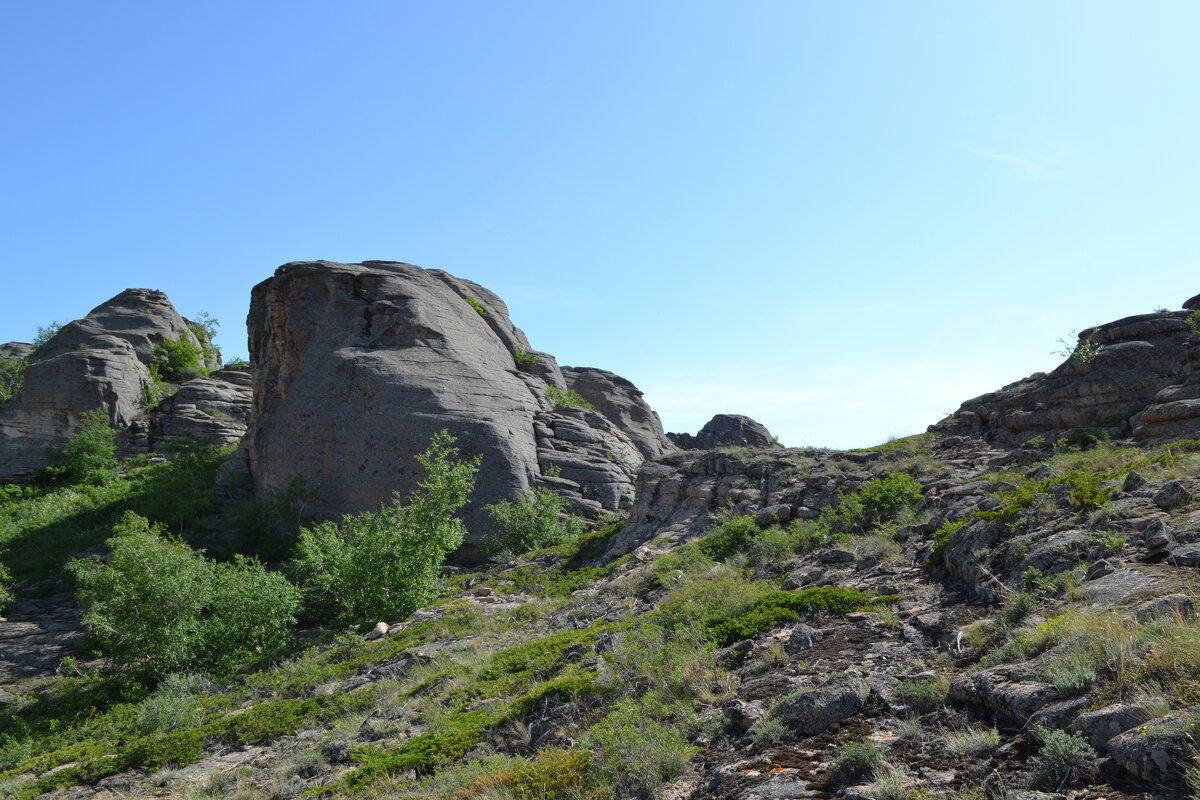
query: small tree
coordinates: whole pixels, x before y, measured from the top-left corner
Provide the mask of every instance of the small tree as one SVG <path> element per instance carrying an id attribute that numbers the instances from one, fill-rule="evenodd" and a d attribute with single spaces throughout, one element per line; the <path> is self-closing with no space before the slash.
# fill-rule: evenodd
<path id="1" fill-rule="evenodd" d="M 378 511 L 345 516 L 340 523 L 324 522 L 301 530 L 293 566 L 304 588 L 310 610 L 320 618 L 350 625 L 405 617 L 434 598 L 439 569 L 447 556 L 461 544 L 465 530 L 454 514 L 465 505 L 481 458 L 460 459 L 454 437 L 444 430 L 434 435 L 427 450 L 416 458 L 427 474 L 405 506 L 398 493 Z"/>
<path id="2" fill-rule="evenodd" d="M 63 462 L 56 472 L 61 479 L 71 483 L 88 482 L 99 484 L 105 483 L 114 477 L 117 464 L 115 443 L 116 431 L 109 424 L 107 411 L 103 406 L 83 413 L 78 424 L 63 453 Z"/>
<path id="3" fill-rule="evenodd" d="M 259 562 L 238 557 L 231 565 L 213 562 L 179 541 L 166 538 L 165 529 L 134 513 L 127 511 L 107 543 L 111 552 L 108 560 L 77 559 L 68 567 L 78 582 L 78 598 L 86 611 L 82 620 L 92 633 L 98 649 L 119 666 L 150 677 L 192 669 L 228 672 L 286 643 L 299 605 L 299 592 L 282 575 L 267 573 Z"/>

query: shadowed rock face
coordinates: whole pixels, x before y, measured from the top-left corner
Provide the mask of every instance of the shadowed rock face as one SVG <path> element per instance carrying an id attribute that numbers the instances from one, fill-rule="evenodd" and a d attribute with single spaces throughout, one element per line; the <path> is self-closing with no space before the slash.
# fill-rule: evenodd
<path id="1" fill-rule="evenodd" d="M 186 320 L 177 313 L 164 293 L 146 289 L 129 289 L 94 309 L 84 318 L 63 326 L 54 337 L 30 354 L 22 388 L 14 398 L 0 406 L 0 476 L 11 477 L 30 474 L 47 464 L 46 449 L 62 449 L 73 432 L 81 413 L 100 407 L 107 409 L 110 424 L 123 431 L 143 413 L 143 391 L 150 383 L 149 365 L 153 360 L 153 347 L 168 338 L 191 335 Z"/>
<path id="2" fill-rule="evenodd" d="M 150 436 L 150 448 L 159 451 L 174 438 L 193 438 L 210 441 L 221 446 L 236 445 L 241 439 L 249 425 L 252 405 L 250 373 L 245 369 L 222 369 L 204 377 L 200 377 L 183 383 L 174 395 L 164 400 L 153 415 Z"/>
<path id="3" fill-rule="evenodd" d="M 966 401 L 954 415 L 930 427 L 931 431 L 974 436 L 1003 443 L 1021 443 L 1038 436 L 1056 437 L 1073 430 L 1094 429 L 1117 437 L 1131 435 L 1146 440 L 1200 435 L 1200 339 L 1186 323 L 1187 312 L 1163 312 L 1130 317 L 1083 331 L 1079 338 L 1087 357 L 1073 356 L 1049 374 L 1038 373 L 991 393 Z"/>
<path id="4" fill-rule="evenodd" d="M 298 262 L 285 265 L 253 290 L 249 321 L 255 422 L 246 444 L 256 489 L 264 496 L 283 491 L 292 479 L 302 475 L 320 494 L 316 512 L 331 515 L 376 508 L 396 491 L 407 497 L 422 476 L 414 456 L 424 451 L 435 431 L 450 430 L 464 454 L 484 457 L 465 518 L 472 533 L 462 557 L 470 558 L 479 535 L 491 522 L 482 506 L 523 496 L 533 485 L 547 485 L 568 496 L 581 511 L 614 510 L 631 506 L 634 476 L 644 457 L 638 447 L 604 413 L 554 406 L 545 392 L 548 383 L 565 390 L 568 384 L 553 357 L 532 350 L 524 334 L 510 322 L 504 301 L 483 287 L 442 272 L 394 262 Z M 641 395 L 630 385 L 618 398 Z M 516 361 L 517 351 L 539 357 Z"/>

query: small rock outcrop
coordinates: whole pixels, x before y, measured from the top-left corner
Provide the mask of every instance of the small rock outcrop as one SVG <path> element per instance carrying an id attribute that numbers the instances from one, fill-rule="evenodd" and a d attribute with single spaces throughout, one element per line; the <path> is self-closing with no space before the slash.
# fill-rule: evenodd
<path id="1" fill-rule="evenodd" d="M 666 436 L 679 448 L 689 450 L 706 450 L 721 447 L 733 447 L 737 446 L 757 448 L 771 447 L 779 445 L 765 426 L 747 416 L 728 414 L 717 414 L 695 436 L 685 433 L 670 433 Z"/>
<path id="2" fill-rule="evenodd" d="M 11 478 L 30 474 L 47 464 L 47 451 L 62 448 L 72 434 L 82 412 L 105 407 L 111 425 L 124 432 L 145 415 L 145 391 L 152 383 L 149 365 L 155 361 L 154 347 L 169 339 L 195 336 L 186 319 L 179 315 L 163 292 L 145 289 L 128 289 L 91 311 L 85 318 L 64 325 L 51 339 L 26 356 L 28 361 L 21 390 L 0 408 L 0 477 Z M 215 359 L 208 366 L 220 366 Z"/>
<path id="3" fill-rule="evenodd" d="M 406 497 L 422 477 L 414 456 L 424 451 L 435 431 L 450 430 L 464 454 L 483 456 L 482 466 L 465 517 L 471 535 L 460 557 L 470 558 L 479 535 L 492 523 L 483 506 L 523 496 L 532 486 L 545 485 L 567 496 L 581 512 L 627 509 L 632 503 L 634 478 L 647 453 L 661 447 L 661 428 L 631 383 L 600 370 L 561 370 L 552 356 L 533 350 L 523 332 L 511 323 L 504 301 L 484 287 L 439 271 L 396 262 L 335 263 L 322 261 L 287 263 L 253 290 L 249 322 L 255 421 L 247 440 L 250 468 L 257 491 L 264 496 L 283 491 L 292 479 L 302 475 L 319 494 L 314 511 L 334 515 L 376 508 L 397 492 Z M 548 386 L 565 398 L 570 387 L 595 404 L 595 411 L 554 401 Z"/>
<path id="4" fill-rule="evenodd" d="M 1051 373 L 1040 373 L 963 403 L 956 413 L 929 428 L 942 433 L 974 436 L 1005 444 L 1021 444 L 1037 437 L 1053 438 L 1088 429 L 1118 437 L 1132 435 L 1142 441 L 1200 435 L 1200 339 L 1187 324 L 1188 312 L 1161 312 L 1134 316 L 1082 331 L 1075 353 Z"/>
<path id="5" fill-rule="evenodd" d="M 212 442 L 220 446 L 236 445 L 249 427 L 252 407 L 251 380 L 248 368 L 217 370 L 207 376 L 196 378 L 181 384 L 177 392 L 163 401 L 153 415 L 150 436 L 150 448 L 157 451 L 173 439 L 198 439 Z"/>
<path id="6" fill-rule="evenodd" d="M 631 382 L 606 370 L 586 367 L 562 367 L 561 371 L 568 388 L 576 391 L 628 437 L 645 459 L 654 460 L 677 449 L 664 432 L 659 417 L 644 400 L 642 392 Z"/>

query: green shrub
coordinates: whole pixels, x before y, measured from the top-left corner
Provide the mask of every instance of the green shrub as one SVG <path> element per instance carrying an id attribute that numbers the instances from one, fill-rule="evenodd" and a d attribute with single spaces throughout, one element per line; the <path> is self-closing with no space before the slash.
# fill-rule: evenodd
<path id="1" fill-rule="evenodd" d="M 834 760 L 829 779 L 832 785 L 841 787 L 858 783 L 875 777 L 883 764 L 883 751 L 872 743 L 867 741 L 845 743 Z"/>
<path id="2" fill-rule="evenodd" d="M 661 704 L 649 699 L 639 701 L 627 700 L 617 703 L 605 718 L 588 730 L 582 743 L 594 753 L 593 773 L 600 784 L 612 787 L 622 797 L 655 797 L 658 789 L 684 769 L 695 750 L 675 726 L 661 721 L 668 712 Z"/>
<path id="3" fill-rule="evenodd" d="M 847 587 L 822 586 L 793 591 L 776 590 L 759 597 L 750 609 L 731 618 L 718 621 L 711 626 L 711 635 L 716 643 L 725 645 L 798 619 L 803 615 L 834 614 L 844 614 L 851 611 L 874 608 L 886 598 L 874 598 L 859 590 Z"/>
<path id="4" fill-rule="evenodd" d="M 515 760 L 479 775 L 471 784 L 454 794 L 454 800 L 496 800 L 501 797 L 507 800 L 562 800 L 579 796 L 572 791 L 587 784 L 592 760 L 591 753 L 579 750 L 543 750 L 530 760 Z"/>
<path id="5" fill-rule="evenodd" d="M 27 364 L 26 359 L 6 356 L 0 356 L 0 403 L 4 402 L 17 394 L 23 384 L 25 371 Z"/>
<path id="6" fill-rule="evenodd" d="M 146 698 L 137 707 L 136 728 L 144 734 L 160 731 L 171 731 L 195 725 L 199 722 L 200 714 L 193 699 L 194 695 L 207 691 L 213 687 L 202 676 L 183 674 L 174 674 L 169 676 Z"/>
<path id="7" fill-rule="evenodd" d="M 4 564 L 0 564 L 0 613 L 3 613 L 6 608 L 15 598 L 9 589 L 13 579 L 12 573 Z"/>
<path id="8" fill-rule="evenodd" d="M 1196 311 L 1192 311 L 1185 319 L 1187 325 L 1190 332 L 1194 335 L 1200 335 L 1200 310 Z"/>
<path id="9" fill-rule="evenodd" d="M 502 501 L 485 507 L 496 526 L 496 530 L 485 537 L 483 543 L 485 552 L 494 553 L 506 551 L 514 554 L 555 545 L 584 530 L 586 523 L 583 519 L 562 513 L 567 503 L 564 497 L 545 487 L 534 487 L 530 493 L 516 501 Z"/>
<path id="10" fill-rule="evenodd" d="M 220 565 L 205 558 L 181 542 L 164 538 L 163 529 L 132 512 L 127 512 L 107 543 L 111 551 L 107 560 L 77 559 L 67 567 L 77 580 L 80 605 L 86 609 L 83 620 L 99 650 L 114 663 L 139 675 L 158 676 L 190 669 L 229 671 L 282 645 L 289 636 L 299 601 L 298 592 L 281 576 L 266 573 L 259 563 L 239 558 L 233 565 Z"/>
<path id="11" fill-rule="evenodd" d="M 762 530 L 756 523 L 752 516 L 745 515 L 721 520 L 697 542 L 700 552 L 715 560 L 725 560 L 735 553 L 746 548 L 749 542 L 762 534 Z"/>
<path id="12" fill-rule="evenodd" d="M 798 519 L 792 521 L 788 527 L 788 533 L 792 536 L 795 549 L 799 552 L 809 552 L 819 549 L 826 548 L 850 539 L 850 535 L 843 533 L 835 533 L 826 526 L 814 520 L 802 520 Z"/>
<path id="13" fill-rule="evenodd" d="M 568 389 L 564 391 L 553 384 L 548 383 L 546 386 L 548 397 L 555 406 L 563 405 L 577 407 L 594 411 L 596 410 L 594 405 L 588 401 L 574 389 Z"/>
<path id="14" fill-rule="evenodd" d="M 923 714 L 939 708 L 945 702 L 947 687 L 943 682 L 933 679 L 907 679 L 902 681 L 893 693 L 892 699 L 897 702 L 910 707 L 915 711 Z"/>
<path id="15" fill-rule="evenodd" d="M 820 523 L 832 533 L 861 535 L 869 532 L 878 525 L 893 519 L 905 508 L 911 507 L 922 498 L 923 486 L 909 474 L 889 472 L 849 494 L 842 495 L 838 503 L 823 510 L 819 519 Z"/>
<path id="16" fill-rule="evenodd" d="M 1038 784 L 1045 788 L 1056 789 L 1072 782 L 1087 772 L 1097 755 L 1085 737 L 1080 732 L 1070 733 L 1059 730 L 1047 729 L 1039 726 L 1034 729 L 1041 746 L 1038 754 L 1029 762 L 1036 772 Z"/>
<path id="17" fill-rule="evenodd" d="M 32 343 L 35 348 L 38 348 L 50 341 L 62 328 L 62 324 L 56 321 L 52 321 L 46 326 L 38 326 Z"/>
<path id="18" fill-rule="evenodd" d="M 207 374 L 211 371 L 206 367 L 204 360 L 206 354 L 205 349 L 196 333 L 189 329 L 173 339 L 168 337 L 153 346 L 152 353 L 154 360 L 150 367 L 151 377 L 176 382 L 180 382 Z"/>
<path id="19" fill-rule="evenodd" d="M 109 425 L 107 408 L 99 407 L 83 413 L 64 450 L 60 453 L 51 453 L 55 462 L 40 471 L 39 480 L 57 483 L 102 485 L 115 479 L 117 465 L 115 439 L 117 432 Z"/>
<path id="20" fill-rule="evenodd" d="M 530 353 L 518 348 L 514 350 L 514 360 L 518 368 L 527 368 L 535 366 L 541 362 L 540 356 Z"/>
<path id="21" fill-rule="evenodd" d="M 478 313 L 480 317 L 487 317 L 488 313 L 479 300 L 473 297 L 467 297 L 463 300 L 474 309 Z"/>
<path id="22" fill-rule="evenodd" d="M 345 516 L 340 523 L 323 522 L 301 531 L 293 564 L 305 590 L 308 607 L 320 617 L 352 625 L 404 618 L 435 597 L 439 570 L 447 555 L 461 544 L 465 530 L 454 514 L 465 505 L 481 458 L 460 460 L 454 437 L 444 430 L 435 434 L 427 450 L 416 458 L 427 474 L 405 506 L 398 495 L 378 511 Z"/>

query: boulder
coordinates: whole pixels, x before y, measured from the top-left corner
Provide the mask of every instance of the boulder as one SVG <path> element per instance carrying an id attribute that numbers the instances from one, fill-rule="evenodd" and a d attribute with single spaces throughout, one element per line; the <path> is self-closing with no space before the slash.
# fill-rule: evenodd
<path id="1" fill-rule="evenodd" d="M 336 263 L 320 261 L 287 263 L 253 289 L 249 324 L 254 426 L 245 441 L 255 488 L 264 497 L 281 492 L 299 475 L 320 493 L 312 512 L 326 517 L 377 508 L 396 492 L 406 498 L 424 476 L 414 457 L 424 451 L 435 431 L 449 430 L 464 456 L 482 456 L 482 465 L 464 517 L 470 532 L 459 559 L 475 557 L 479 538 L 492 524 L 484 505 L 522 496 L 537 484 L 565 494 L 585 514 L 626 509 L 632 504 L 634 475 L 645 458 L 632 439 L 603 413 L 553 402 L 546 386 L 565 394 L 568 382 L 552 356 L 533 350 L 523 332 L 511 323 L 504 301 L 480 285 L 444 273 L 397 262 Z M 636 405 L 641 393 L 609 372 L 609 412 L 615 419 L 640 419 L 635 435 L 647 446 L 654 428 Z M 602 382 L 597 371 L 575 371 L 575 381 L 593 387 Z"/>
<path id="2" fill-rule="evenodd" d="M 1039 711 L 1060 699 L 1059 693 L 1053 685 L 1031 680 L 1025 680 L 1014 674 L 1012 665 L 1004 665 L 961 676 L 952 683 L 947 697 L 955 703 L 985 707 L 1001 714 L 1022 724 Z"/>
<path id="3" fill-rule="evenodd" d="M 1108 740 L 1108 750 L 1112 760 L 1131 773 L 1147 781 L 1165 781 L 1180 773 L 1184 765 L 1190 762 L 1194 748 L 1194 734 L 1200 715 L 1200 710 L 1193 708 L 1175 712 L 1143 723 L 1116 735 Z"/>
<path id="4" fill-rule="evenodd" d="M 743 415 L 717 414 L 700 431 L 697 435 L 669 433 L 668 437 L 674 444 L 683 449 L 697 449 L 704 450 L 722 447 L 777 447 L 778 445 L 766 427 L 752 419 Z"/>
<path id="5" fill-rule="evenodd" d="M 0 478 L 11 478 L 30 474 L 47 464 L 47 451 L 63 448 L 72 434 L 82 413 L 98 408 L 105 408 L 112 426 L 124 431 L 145 414 L 145 389 L 151 385 L 149 366 L 154 362 L 154 347 L 169 338 L 191 337 L 196 345 L 200 343 L 184 318 L 178 314 L 164 293 L 146 289 L 128 289 L 90 312 L 85 318 L 64 325 L 51 339 L 30 354 L 22 388 L 11 400 L 0 406 Z M 220 366 L 215 358 L 205 366 Z"/>
<path id="6" fill-rule="evenodd" d="M 1190 503 L 1192 499 L 1192 493 L 1178 480 L 1172 480 L 1164 484 L 1154 496 L 1153 501 L 1158 507 L 1167 510 L 1173 509 Z"/>
<path id="7" fill-rule="evenodd" d="M 861 711 L 870 695 L 870 687 L 862 677 L 850 671 L 830 678 L 822 685 L 788 695 L 780 699 L 771 709 L 771 716 L 782 721 L 790 732 L 798 737 L 812 736 L 827 730 L 830 726 Z"/>
<path id="8" fill-rule="evenodd" d="M 1137 726 L 1146 720 L 1147 715 L 1141 707 L 1131 703 L 1119 703 L 1079 714 L 1075 719 L 1071 727 L 1085 736 L 1093 747 L 1102 752 L 1107 750 L 1108 742 L 1114 737 Z"/>

